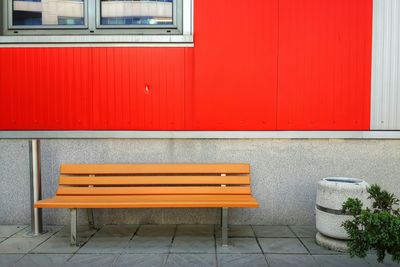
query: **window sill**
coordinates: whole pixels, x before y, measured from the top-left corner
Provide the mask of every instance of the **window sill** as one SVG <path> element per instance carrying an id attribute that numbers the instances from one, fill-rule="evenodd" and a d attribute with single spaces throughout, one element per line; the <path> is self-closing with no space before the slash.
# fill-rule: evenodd
<path id="1" fill-rule="evenodd" d="M 193 47 L 193 35 L 73 35 L 75 36 L 67 35 L 54 35 L 48 36 L 42 35 L 44 36 L 0 36 L 0 47 L 111 47 L 188 47 Z"/>

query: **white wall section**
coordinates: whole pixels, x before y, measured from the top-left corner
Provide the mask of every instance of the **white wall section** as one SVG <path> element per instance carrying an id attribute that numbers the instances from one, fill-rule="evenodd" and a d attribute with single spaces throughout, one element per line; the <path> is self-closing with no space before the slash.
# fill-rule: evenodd
<path id="1" fill-rule="evenodd" d="M 400 0 L 374 0 L 373 27 L 373 40 L 372 63 L 372 84 L 371 107 L 371 130 L 400 130 Z"/>

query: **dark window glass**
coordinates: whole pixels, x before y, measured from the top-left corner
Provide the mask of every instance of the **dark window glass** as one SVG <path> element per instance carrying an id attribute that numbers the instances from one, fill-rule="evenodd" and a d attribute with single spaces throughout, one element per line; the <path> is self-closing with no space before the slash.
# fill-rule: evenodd
<path id="1" fill-rule="evenodd" d="M 70 25 L 84 25 L 84 0 L 13 0 L 13 12 L 12 21 L 14 26 L 27 26 L 38 25 L 47 26 Z"/>
<path id="2" fill-rule="evenodd" d="M 101 0 L 101 8 L 100 6 L 101 17 L 100 21 L 101 25 L 173 25 L 173 0 Z"/>

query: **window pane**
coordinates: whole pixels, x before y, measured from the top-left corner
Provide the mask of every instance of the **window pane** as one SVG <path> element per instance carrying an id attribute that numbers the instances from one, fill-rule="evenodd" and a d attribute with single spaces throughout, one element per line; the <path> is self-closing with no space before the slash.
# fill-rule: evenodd
<path id="1" fill-rule="evenodd" d="M 104 25 L 173 25 L 173 0 L 101 0 L 101 24 Z"/>
<path id="2" fill-rule="evenodd" d="M 69 25 L 84 25 L 84 0 L 13 0 L 13 25 L 20 26 L 24 26 L 41 25 L 46 26 Z"/>

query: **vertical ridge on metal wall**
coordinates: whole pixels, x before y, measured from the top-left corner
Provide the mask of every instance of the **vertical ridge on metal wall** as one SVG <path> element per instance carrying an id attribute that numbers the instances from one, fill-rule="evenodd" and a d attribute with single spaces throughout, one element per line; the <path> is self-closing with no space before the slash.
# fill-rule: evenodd
<path id="1" fill-rule="evenodd" d="M 400 130 L 400 0 L 374 0 L 373 27 L 373 37 L 372 80 L 371 115 L 371 130 Z"/>

